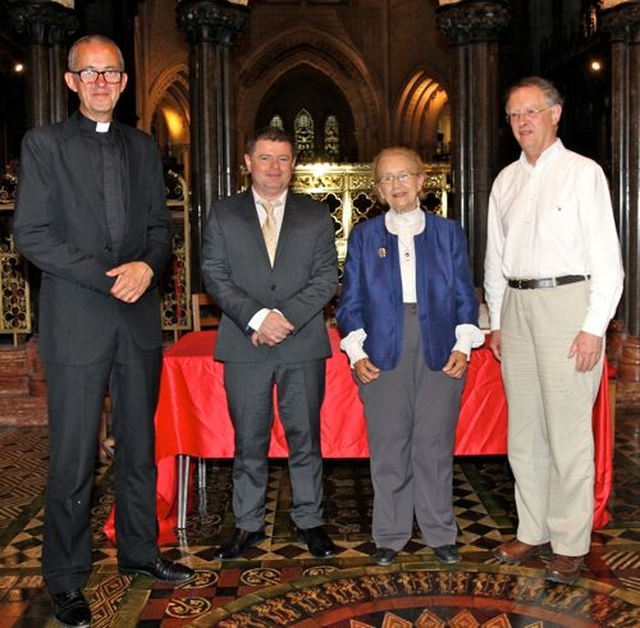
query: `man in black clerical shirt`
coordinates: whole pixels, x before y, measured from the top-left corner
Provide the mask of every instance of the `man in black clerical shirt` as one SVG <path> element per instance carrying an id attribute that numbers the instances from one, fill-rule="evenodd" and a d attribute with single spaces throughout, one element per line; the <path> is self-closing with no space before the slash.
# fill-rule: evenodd
<path id="1" fill-rule="evenodd" d="M 49 419 L 49 474 L 46 495 L 42 569 L 58 621 L 64 626 L 90 626 L 91 612 L 82 592 L 92 569 L 90 502 L 98 433 L 105 392 L 108 385 L 112 403 L 112 427 L 115 440 L 115 521 L 120 571 L 129 574 L 145 574 L 165 583 L 182 583 L 195 577 L 193 569 L 166 559 L 158 551 L 155 503 L 154 412 L 157 399 L 162 345 L 157 284 L 170 255 L 170 216 L 166 207 L 161 159 L 150 137 L 113 119 L 114 108 L 127 82 L 122 55 L 114 41 L 95 35 L 80 38 L 70 49 L 65 82 L 80 97 L 79 111 L 64 122 L 30 130 L 23 140 L 18 194 L 13 229 L 19 251 L 42 271 L 39 324 L 41 353 L 46 370 Z"/>

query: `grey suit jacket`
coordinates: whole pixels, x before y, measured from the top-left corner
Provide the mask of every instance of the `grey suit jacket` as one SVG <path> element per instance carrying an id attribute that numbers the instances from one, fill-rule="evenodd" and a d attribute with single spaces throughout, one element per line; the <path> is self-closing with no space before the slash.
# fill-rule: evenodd
<path id="1" fill-rule="evenodd" d="M 251 190 L 213 204 L 205 229 L 203 247 L 203 277 L 207 291 L 215 298 L 223 313 L 214 355 L 220 361 L 253 362 L 263 360 L 270 351 L 277 351 L 282 361 L 291 362 L 323 358 L 330 355 L 331 351 L 322 310 L 334 293 L 337 283 L 337 260 L 333 224 L 327 207 L 307 197 L 288 192 L 273 269 L 270 264 Z M 273 348 L 252 345 L 247 329 L 250 319 L 262 308 L 277 309 L 294 324 L 295 330 L 283 343 Z"/>
<path id="2" fill-rule="evenodd" d="M 171 244 L 171 221 L 166 204 L 161 159 L 153 140 L 138 130 L 115 122 L 113 131 L 119 133 L 125 150 L 125 227 L 120 250 L 115 251 L 111 241 L 102 199 L 85 142 L 80 133 L 79 113 L 64 122 L 32 129 L 25 136 L 22 144 L 19 185 L 13 228 L 17 249 L 43 272 L 40 293 L 40 350 L 45 360 L 66 364 L 88 364 L 99 358 L 107 348 L 118 328 L 125 325 L 141 349 L 159 348 L 162 341 L 157 283 L 170 256 Z M 122 263 L 136 260 L 146 262 L 154 272 L 154 283 L 137 303 L 126 304 L 109 295 L 114 279 L 105 276 L 106 271 Z"/>

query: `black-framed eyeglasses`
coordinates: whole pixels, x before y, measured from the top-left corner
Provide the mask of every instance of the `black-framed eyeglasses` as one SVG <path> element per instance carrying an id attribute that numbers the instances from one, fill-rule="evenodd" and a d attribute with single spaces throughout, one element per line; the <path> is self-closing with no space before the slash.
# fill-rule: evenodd
<path id="1" fill-rule="evenodd" d="M 419 176 L 415 173 L 402 172 L 396 175 L 392 174 L 388 174 L 382 177 L 379 177 L 376 181 L 377 184 L 385 185 L 389 185 L 396 181 L 401 184 L 406 184 L 411 176 Z"/>
<path id="2" fill-rule="evenodd" d="M 523 118 L 533 119 L 537 118 L 539 114 L 549 109 L 554 105 L 551 105 L 543 108 L 533 109 L 529 109 L 523 112 L 510 112 L 506 114 L 506 119 L 507 123 L 516 122 Z"/>
<path id="3" fill-rule="evenodd" d="M 106 83 L 111 84 L 116 84 L 121 83 L 123 71 L 110 69 L 102 71 L 100 71 L 90 68 L 84 68 L 78 71 L 73 71 L 69 70 L 70 73 L 77 75 L 82 83 L 87 84 L 92 84 L 97 82 L 100 76 L 101 76 Z"/>

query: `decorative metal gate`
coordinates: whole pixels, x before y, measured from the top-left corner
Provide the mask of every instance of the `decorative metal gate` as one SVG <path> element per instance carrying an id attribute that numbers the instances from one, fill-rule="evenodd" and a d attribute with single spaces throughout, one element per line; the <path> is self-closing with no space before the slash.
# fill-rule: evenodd
<path id="1" fill-rule="evenodd" d="M 371 164 L 302 164 L 295 167 L 291 188 L 295 191 L 307 194 L 329 205 L 335 225 L 335 233 L 340 269 L 343 265 L 346 254 L 348 236 L 355 225 L 384 211 L 384 207 L 378 203 L 373 187 Z M 190 264 L 191 260 L 190 216 L 189 195 L 185 179 L 170 169 L 165 176 L 167 204 L 171 212 L 173 229 L 171 261 L 161 281 L 161 318 L 163 330 L 177 339 L 182 333 L 192 329 Z M 0 334 L 12 334 L 15 345 L 33 331 L 33 294 L 38 291 L 31 289 L 28 264 L 15 249 L 11 232 L 11 218 L 13 214 L 13 196 L 0 195 Z M 425 204 L 428 209 L 447 216 L 449 184 L 449 166 L 442 164 L 426 165 Z M 247 172 L 242 171 L 243 190 L 251 183 Z"/>

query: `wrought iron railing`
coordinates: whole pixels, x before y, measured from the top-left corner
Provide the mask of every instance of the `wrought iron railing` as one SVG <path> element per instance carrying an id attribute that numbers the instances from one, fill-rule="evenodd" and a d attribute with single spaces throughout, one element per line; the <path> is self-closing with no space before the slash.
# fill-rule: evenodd
<path id="1" fill-rule="evenodd" d="M 192 326 L 190 268 L 191 254 L 190 237 L 189 196 L 187 186 L 183 177 L 169 169 L 165 176 L 165 182 L 167 197 L 167 204 L 171 212 L 173 230 L 172 241 L 172 258 L 163 276 L 161 283 L 161 313 L 162 327 L 165 332 L 172 332 L 175 338 L 179 337 L 182 332 L 190 330 Z"/>
<path id="2" fill-rule="evenodd" d="M 330 208 L 335 226 L 336 245 L 341 269 L 345 258 L 349 234 L 355 225 L 384 211 L 375 195 L 370 164 L 302 164 L 295 167 L 292 185 L 293 191 L 305 193 L 327 204 Z M 173 226 L 172 259 L 161 281 L 161 317 L 163 330 L 176 338 L 192 328 L 190 265 L 191 261 L 190 212 L 189 196 L 185 179 L 169 169 L 165 178 L 168 206 L 171 212 Z M 0 334 L 13 334 L 14 344 L 33 332 L 33 307 L 28 265 L 15 249 L 10 227 L 14 199 L 0 199 Z M 431 164 L 425 167 L 425 204 L 428 209 L 446 216 L 449 200 L 449 167 L 444 164 Z M 251 183 L 247 172 L 243 170 L 241 176 L 243 190 Z"/>
<path id="3" fill-rule="evenodd" d="M 3 195 L 0 199 L 0 334 L 8 334 L 13 335 L 14 344 L 17 345 L 22 337 L 32 333 L 32 307 L 31 288 L 29 278 L 29 269 L 25 259 L 16 251 L 11 231 L 11 221 L 13 214 L 13 196 Z"/>

